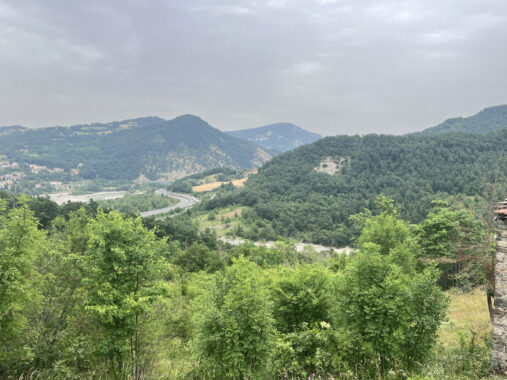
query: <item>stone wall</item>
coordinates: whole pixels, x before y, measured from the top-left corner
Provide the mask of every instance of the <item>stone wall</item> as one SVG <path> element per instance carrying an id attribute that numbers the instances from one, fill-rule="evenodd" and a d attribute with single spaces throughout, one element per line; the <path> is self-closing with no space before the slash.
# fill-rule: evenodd
<path id="1" fill-rule="evenodd" d="M 497 374 L 507 375 L 507 198 L 506 201 L 500 203 L 497 212 L 498 227 L 497 236 L 496 263 L 495 268 L 495 286 L 494 304 L 493 341 L 492 364 L 493 369 Z"/>

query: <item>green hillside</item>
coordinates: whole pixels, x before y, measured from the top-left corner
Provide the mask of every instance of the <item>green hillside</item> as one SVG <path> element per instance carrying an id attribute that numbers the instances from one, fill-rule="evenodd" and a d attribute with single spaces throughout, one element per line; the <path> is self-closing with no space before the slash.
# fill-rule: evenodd
<path id="1" fill-rule="evenodd" d="M 449 119 L 434 127 L 429 128 L 417 133 L 417 134 L 432 135 L 454 132 L 473 133 L 480 134 L 507 128 L 507 105 L 501 105 L 497 106 L 486 108 L 475 115 L 466 118 L 460 117 Z"/>
<path id="2" fill-rule="evenodd" d="M 359 212 L 365 207 L 374 208 L 373 200 L 380 192 L 388 195 L 401 205 L 403 217 L 413 222 L 421 221 L 431 207 L 432 200 L 453 195 L 465 195 L 470 196 L 481 194 L 485 185 L 494 181 L 495 168 L 499 168 L 499 184 L 504 184 L 507 177 L 507 158 L 504 153 L 507 142 L 507 129 L 483 135 L 461 134 L 450 134 L 442 136 L 392 136 L 380 135 L 328 137 L 277 156 L 260 168 L 258 175 L 247 181 L 246 186 L 241 192 L 218 196 L 207 204 L 208 210 L 233 204 L 252 207 L 254 215 L 249 215 L 252 223 L 244 235 L 253 238 L 273 238 L 276 234 L 328 245 L 346 245 L 357 232 L 348 217 Z"/>
<path id="3" fill-rule="evenodd" d="M 186 115 L 169 121 L 160 118 L 150 117 L 103 124 L 80 125 L 69 127 L 57 127 L 34 129 L 18 129 L 0 138 L 0 151 L 10 159 L 15 161 L 61 168 L 68 170 L 79 167 L 81 177 L 87 179 L 101 178 L 110 179 L 130 180 L 143 176 L 153 180 L 157 179 L 172 180 L 191 174 L 222 166 L 240 169 L 258 167 L 270 158 L 268 154 L 250 142 L 230 136 L 211 126 L 196 116 Z"/>

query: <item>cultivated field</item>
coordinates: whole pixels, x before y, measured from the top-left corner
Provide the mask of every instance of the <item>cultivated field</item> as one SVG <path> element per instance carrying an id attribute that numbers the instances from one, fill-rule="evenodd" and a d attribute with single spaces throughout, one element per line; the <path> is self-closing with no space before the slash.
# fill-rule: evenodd
<path id="1" fill-rule="evenodd" d="M 213 190 L 223 185 L 231 182 L 235 187 L 243 187 L 248 177 L 243 177 L 245 178 L 230 180 L 232 181 L 223 182 L 217 181 L 205 184 L 194 186 L 192 187 L 192 191 L 195 192 L 205 192 Z"/>

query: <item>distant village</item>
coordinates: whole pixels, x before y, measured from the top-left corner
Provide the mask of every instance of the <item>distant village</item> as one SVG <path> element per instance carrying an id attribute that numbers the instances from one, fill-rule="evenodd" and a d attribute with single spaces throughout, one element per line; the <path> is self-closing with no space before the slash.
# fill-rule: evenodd
<path id="1" fill-rule="evenodd" d="M 25 178 L 29 175 L 31 175 L 31 180 L 37 179 L 37 176 L 47 173 L 60 174 L 66 174 L 65 169 L 57 167 L 52 168 L 42 165 L 26 163 L 11 162 L 7 160 L 0 160 L 0 189 L 7 190 L 11 190 Z M 34 189 L 40 189 L 44 187 L 49 187 L 53 190 L 64 190 L 69 186 L 62 181 L 53 179 L 41 178 L 39 184 L 36 180 L 33 186 Z M 70 169 L 67 173 L 73 176 L 79 176 L 81 164 L 76 168 Z"/>

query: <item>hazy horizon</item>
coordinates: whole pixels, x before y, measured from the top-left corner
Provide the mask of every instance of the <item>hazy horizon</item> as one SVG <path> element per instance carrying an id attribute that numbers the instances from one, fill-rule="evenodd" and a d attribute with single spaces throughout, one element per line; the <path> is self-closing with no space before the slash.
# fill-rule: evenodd
<path id="1" fill-rule="evenodd" d="M 435 1 L 368 0 L 361 2 L 349 0 L 197 0 L 190 2 L 180 0 L 143 2 L 138 0 L 77 2 L 13 0 L 0 0 L 0 63 L 2 91 L 0 95 L 0 125 L 39 127 L 105 122 L 154 115 L 168 120 L 183 114 L 194 114 L 223 131 L 246 129 L 281 122 L 289 122 L 321 135 L 382 133 L 403 134 L 434 126 L 451 117 L 470 116 L 488 107 L 507 103 L 507 78 L 504 74 L 507 60 L 507 6 L 507 2 L 498 0 L 470 1 L 449 0 Z"/>
<path id="2" fill-rule="evenodd" d="M 355 132 L 347 133 L 341 133 L 333 135 L 329 134 L 325 135 L 305 127 L 289 121 L 285 121 L 271 122 L 266 124 L 250 127 L 238 129 L 224 129 L 210 123 L 198 115 L 190 114 L 183 114 L 168 118 L 164 118 L 157 115 L 147 115 L 135 117 L 134 118 L 110 120 L 106 121 L 98 121 L 87 123 L 80 123 L 65 125 L 51 125 L 31 126 L 27 126 L 19 124 L 5 125 L 0 125 L 2 127 L 20 126 L 35 129 L 40 128 L 63 127 L 68 127 L 85 124 L 106 124 L 114 122 L 123 121 L 147 117 L 157 117 L 168 120 L 168 121 L 181 116 L 189 115 L 198 117 L 210 124 L 210 126 L 218 129 L 223 132 L 228 132 L 246 129 L 251 129 L 265 127 L 277 124 L 291 124 L 301 128 L 307 131 L 319 134 L 323 137 L 327 136 L 346 135 L 352 135 L 356 134 L 361 135 L 374 133 L 375 134 L 400 135 L 405 133 L 390 133 L 386 131 L 379 131 L 364 133 Z M 445 121 L 445 120 L 457 117 L 463 117 L 465 118 L 474 115 L 483 110 L 479 110 L 473 114 L 467 115 L 459 115 L 451 116 L 434 125 L 427 126 L 420 129 L 409 132 L 409 133 L 421 131 L 427 128 L 433 127 Z M 494 105 L 493 107 L 502 105 Z"/>

